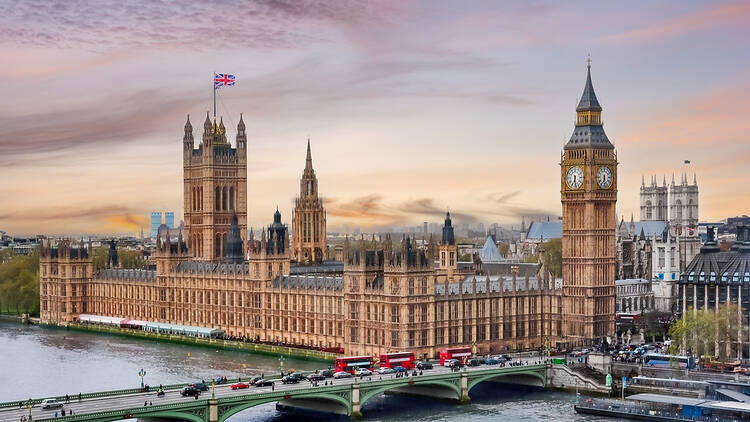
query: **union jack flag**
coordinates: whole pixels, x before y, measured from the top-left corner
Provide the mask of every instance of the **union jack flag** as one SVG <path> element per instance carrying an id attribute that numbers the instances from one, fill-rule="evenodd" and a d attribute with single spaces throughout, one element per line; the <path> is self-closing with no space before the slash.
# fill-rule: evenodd
<path id="1" fill-rule="evenodd" d="M 235 82 L 235 76 L 230 74 L 215 74 L 215 84 L 214 88 L 217 89 L 227 86 L 234 86 Z"/>

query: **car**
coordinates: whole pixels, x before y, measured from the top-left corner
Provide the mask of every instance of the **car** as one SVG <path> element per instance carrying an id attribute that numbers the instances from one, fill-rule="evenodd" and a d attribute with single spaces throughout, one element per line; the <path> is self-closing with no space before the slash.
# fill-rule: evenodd
<path id="1" fill-rule="evenodd" d="M 357 368 L 355 375 L 358 376 L 370 376 L 374 373 L 372 371 L 366 368 L 359 368 L 358 370 Z"/>
<path id="2" fill-rule="evenodd" d="M 41 404 L 41 408 L 45 410 L 52 409 L 62 408 L 63 407 L 63 403 L 59 402 L 55 399 L 44 399 Z"/>
<path id="3" fill-rule="evenodd" d="M 475 358 L 470 358 L 466 363 L 466 365 L 470 367 L 479 366 L 481 365 L 481 361 L 479 359 Z"/>
<path id="4" fill-rule="evenodd" d="M 251 379 L 250 384 L 253 385 L 258 381 L 264 378 L 260 376 L 256 376 Z"/>
<path id="5" fill-rule="evenodd" d="M 452 368 L 460 368 L 464 366 L 464 364 L 460 361 L 456 359 L 448 359 L 447 361 L 446 359 L 444 366 Z"/>
<path id="6" fill-rule="evenodd" d="M 257 387 L 259 387 L 270 386 L 274 384 L 274 382 L 275 381 L 263 378 L 262 378 L 252 384 Z"/>
<path id="7" fill-rule="evenodd" d="M 335 372 L 329 369 L 325 369 L 325 370 L 320 371 L 320 374 L 327 378 L 329 378 L 333 377 L 334 373 Z"/>
<path id="8" fill-rule="evenodd" d="M 189 385 L 201 391 L 207 391 L 209 390 L 209 386 L 206 384 L 202 382 L 199 382 Z"/>
<path id="9" fill-rule="evenodd" d="M 202 393 L 201 392 L 200 390 L 192 386 L 186 386 L 181 392 L 181 396 L 185 397 L 188 396 L 198 396 Z"/>
<path id="10" fill-rule="evenodd" d="M 249 388 L 250 385 L 247 383 L 242 382 L 239 382 L 232 384 L 231 387 L 232 390 Z"/>
<path id="11" fill-rule="evenodd" d="M 289 374 L 289 375 L 282 377 L 281 380 L 283 384 L 294 384 L 298 383 L 301 379 L 301 377 L 300 377 L 295 374 Z"/>
<path id="12" fill-rule="evenodd" d="M 428 361 L 421 361 L 416 364 L 416 368 L 420 370 L 426 370 L 433 369 L 433 364 Z"/>
<path id="13" fill-rule="evenodd" d="M 382 367 L 378 369 L 378 373 L 382 375 L 385 374 L 391 374 L 395 372 L 396 371 L 392 368 L 388 367 Z"/>
<path id="14" fill-rule="evenodd" d="M 337 379 L 350 378 L 354 376 L 350 373 L 345 371 L 334 372 L 333 377 L 335 379 Z"/>
<path id="15" fill-rule="evenodd" d="M 393 368 L 395 372 L 400 373 L 408 371 L 402 366 L 395 366 L 397 367 Z"/>
<path id="16" fill-rule="evenodd" d="M 326 379 L 327 378 L 323 375 L 319 373 L 314 373 L 312 374 L 311 374 L 306 378 L 310 381 L 321 381 Z"/>
<path id="17" fill-rule="evenodd" d="M 501 362 L 497 359 L 493 358 L 487 358 L 485 364 L 488 365 L 496 365 L 500 363 Z"/>

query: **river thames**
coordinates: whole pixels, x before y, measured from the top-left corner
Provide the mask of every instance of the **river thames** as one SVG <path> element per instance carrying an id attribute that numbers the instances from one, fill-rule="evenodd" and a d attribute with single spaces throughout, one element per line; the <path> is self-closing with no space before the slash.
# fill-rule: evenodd
<path id="1" fill-rule="evenodd" d="M 219 377 L 253 376 L 278 372 L 282 363 L 285 371 L 292 368 L 303 370 L 323 369 L 329 365 L 320 362 L 286 359 L 281 363 L 277 357 L 112 336 L 77 332 L 0 322 L 0 389 L 1 401 L 18 400 L 56 395 L 139 387 L 141 379 L 138 373 L 142 367 L 146 372 L 144 383 L 152 385 L 188 382 Z M 394 396 L 382 396 L 371 399 L 362 409 L 367 421 L 398 421 L 409 420 L 414 422 L 441 421 L 578 421 L 613 420 L 575 414 L 573 410 L 574 394 L 528 390 L 499 386 L 493 383 L 482 383 L 471 391 L 472 404 L 462 406 L 434 401 Z M 230 418 L 229 422 L 252 421 L 278 422 L 295 421 L 309 421 L 310 417 L 276 411 L 274 404 L 267 404 L 238 413 Z M 336 420 L 349 420 L 345 417 L 330 416 Z"/>

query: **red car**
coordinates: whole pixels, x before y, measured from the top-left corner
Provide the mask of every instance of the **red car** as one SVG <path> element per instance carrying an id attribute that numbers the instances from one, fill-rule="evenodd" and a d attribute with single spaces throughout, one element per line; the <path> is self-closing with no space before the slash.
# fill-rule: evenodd
<path id="1" fill-rule="evenodd" d="M 242 389 L 249 388 L 249 384 L 242 382 L 237 382 L 239 383 L 232 384 L 231 387 L 232 390 L 238 389 Z"/>

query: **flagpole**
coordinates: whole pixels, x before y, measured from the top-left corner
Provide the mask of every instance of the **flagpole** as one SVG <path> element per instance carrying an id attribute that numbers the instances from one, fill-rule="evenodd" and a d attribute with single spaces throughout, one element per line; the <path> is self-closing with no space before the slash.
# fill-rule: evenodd
<path id="1" fill-rule="evenodd" d="M 213 116 L 215 121 L 216 113 L 216 84 L 215 79 L 216 81 L 216 75 L 214 71 L 214 75 L 213 96 Z"/>

